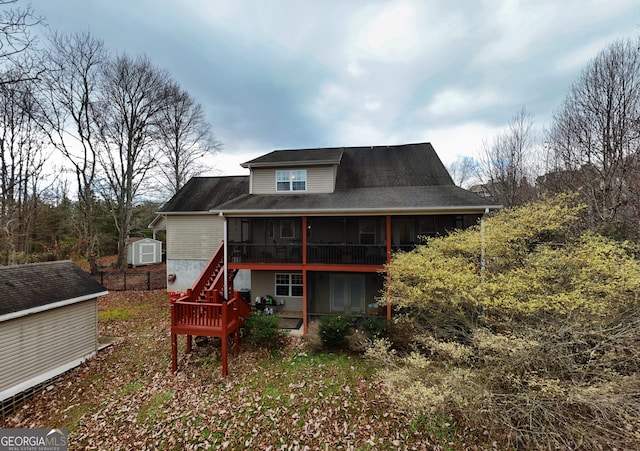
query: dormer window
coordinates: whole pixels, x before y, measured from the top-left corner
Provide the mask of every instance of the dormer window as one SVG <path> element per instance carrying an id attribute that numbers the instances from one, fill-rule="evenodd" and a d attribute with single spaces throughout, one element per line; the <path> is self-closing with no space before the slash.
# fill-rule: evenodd
<path id="1" fill-rule="evenodd" d="M 280 170 L 276 172 L 276 189 L 278 192 L 299 191 L 306 191 L 306 186 L 307 174 L 306 170 Z"/>

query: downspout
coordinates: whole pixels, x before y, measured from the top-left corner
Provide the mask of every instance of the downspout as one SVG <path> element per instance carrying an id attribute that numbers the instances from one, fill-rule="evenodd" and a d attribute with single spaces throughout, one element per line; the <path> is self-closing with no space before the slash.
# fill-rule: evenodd
<path id="1" fill-rule="evenodd" d="M 218 214 L 223 220 L 223 266 L 224 288 L 224 299 L 229 299 L 228 286 L 228 269 L 227 264 L 228 260 L 227 255 L 228 257 L 227 232 L 227 221 L 222 211 Z"/>

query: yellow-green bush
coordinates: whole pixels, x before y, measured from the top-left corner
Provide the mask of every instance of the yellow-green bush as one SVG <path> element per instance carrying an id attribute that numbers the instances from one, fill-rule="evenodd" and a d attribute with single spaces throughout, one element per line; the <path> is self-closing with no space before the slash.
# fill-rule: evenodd
<path id="1" fill-rule="evenodd" d="M 412 252 L 396 254 L 388 268 L 390 276 L 386 301 L 399 308 L 431 311 L 443 309 L 449 314 L 470 316 L 471 312 L 510 317 L 514 315 L 537 315 L 541 313 L 567 315 L 576 313 L 602 315 L 610 314 L 612 309 L 618 311 L 635 303 L 640 289 L 640 266 L 629 245 L 587 232 L 579 234 L 572 230 L 582 209 L 582 206 L 572 206 L 570 196 L 560 196 L 541 200 L 526 206 L 503 211 L 486 219 L 483 234 L 478 226 L 453 233 L 446 237 L 432 239 Z M 484 265 L 482 259 L 484 247 Z"/>
<path id="2" fill-rule="evenodd" d="M 414 251 L 395 255 L 388 269 L 390 276 L 385 299 L 405 315 L 395 319 L 404 331 L 413 331 L 411 338 L 401 334 L 402 345 L 396 345 L 392 326 L 389 342 L 380 342 L 367 353 L 385 365 L 381 374 L 398 406 L 414 416 L 437 415 L 452 419 L 469 434 L 476 433 L 479 441 L 497 441 L 500 447 L 559 448 L 640 447 L 640 399 L 635 395 L 640 387 L 640 364 L 636 356 L 640 341 L 640 265 L 632 245 L 616 241 L 576 228 L 583 208 L 567 196 L 559 196 L 500 212 L 485 220 L 482 234 L 480 226 L 430 240 Z"/>

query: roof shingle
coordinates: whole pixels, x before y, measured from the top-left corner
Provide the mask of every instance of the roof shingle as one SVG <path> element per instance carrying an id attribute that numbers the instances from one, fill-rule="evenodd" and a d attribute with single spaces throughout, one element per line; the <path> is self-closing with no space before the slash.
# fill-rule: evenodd
<path id="1" fill-rule="evenodd" d="M 246 167 L 266 167 L 301 166 L 319 164 L 337 164 L 335 192 L 322 194 L 306 193 L 267 194 L 259 195 L 249 194 L 249 176 L 192 178 L 159 212 L 251 212 L 318 211 L 325 210 L 345 212 L 364 209 L 373 210 L 399 211 L 416 210 L 431 211 L 457 208 L 461 210 L 492 208 L 499 206 L 489 200 L 456 186 L 430 142 L 403 145 L 287 150 L 274 151 L 243 164 Z"/>
<path id="2" fill-rule="evenodd" d="M 78 267 L 70 261 L 49 262 L 0 267 L 0 316 L 11 313 L 43 306 L 54 303 L 101 293 L 106 293 L 106 289 Z"/>

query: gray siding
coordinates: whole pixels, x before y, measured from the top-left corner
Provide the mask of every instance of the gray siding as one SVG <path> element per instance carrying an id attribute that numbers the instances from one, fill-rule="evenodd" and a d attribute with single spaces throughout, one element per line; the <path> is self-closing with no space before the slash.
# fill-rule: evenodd
<path id="1" fill-rule="evenodd" d="M 187 215 L 183 216 L 167 216 L 167 259 L 203 259 L 208 261 L 220 244 L 223 239 L 224 227 L 224 220 L 216 215 Z"/>
<path id="2" fill-rule="evenodd" d="M 306 168 L 300 167 L 266 168 L 254 168 L 251 173 L 252 181 L 252 194 L 272 194 L 276 193 L 276 180 L 275 175 L 277 170 L 290 170 L 306 169 L 307 173 L 307 193 L 330 193 L 334 191 L 335 185 L 336 166 L 332 165 L 325 166 L 314 166 Z"/>
<path id="3" fill-rule="evenodd" d="M 302 310 L 302 297 L 291 297 L 275 296 L 275 273 L 300 273 L 295 271 L 261 271 L 253 270 L 251 273 L 251 291 L 252 301 L 258 296 L 271 295 L 274 299 L 279 300 L 281 299 L 285 301 L 285 305 L 281 309 L 286 311 L 301 312 Z"/>
<path id="4" fill-rule="evenodd" d="M 0 399 L 5 399 L 38 384 L 67 370 L 93 355 L 97 350 L 97 299 L 91 299 L 86 301 L 6 321 L 0 323 L 0 395 Z M 17 386 L 21 389 L 16 391 Z"/>

